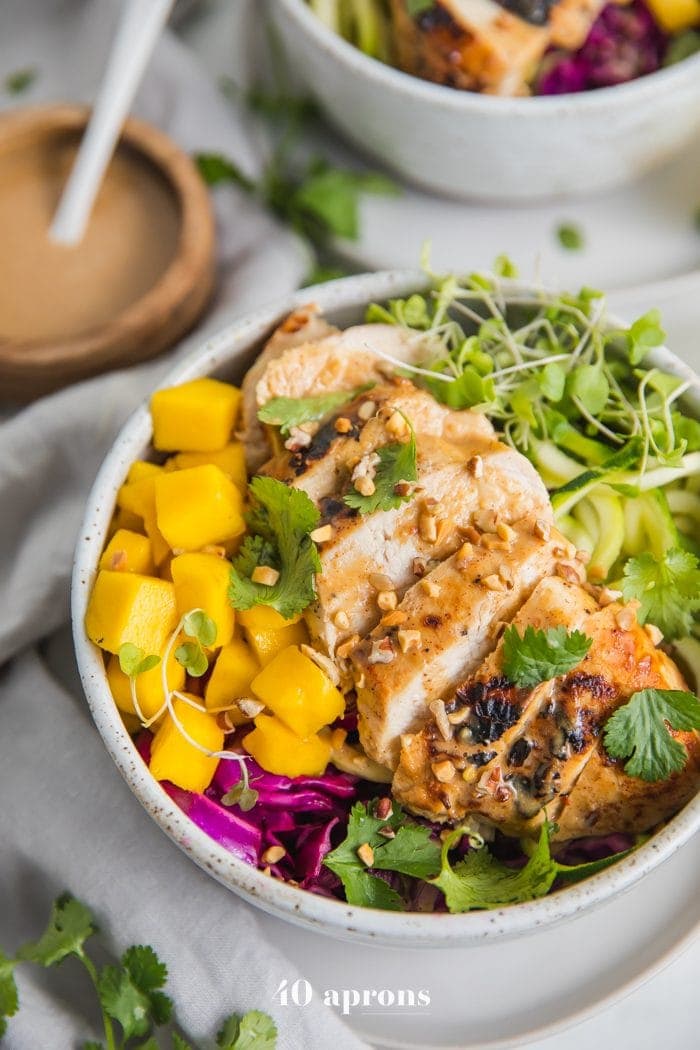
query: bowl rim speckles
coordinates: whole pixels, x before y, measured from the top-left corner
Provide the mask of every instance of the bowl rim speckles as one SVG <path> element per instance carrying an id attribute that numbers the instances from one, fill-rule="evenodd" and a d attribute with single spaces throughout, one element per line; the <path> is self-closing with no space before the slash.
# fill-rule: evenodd
<path id="1" fill-rule="evenodd" d="M 344 902 L 314 895 L 265 875 L 220 847 L 189 820 L 148 772 L 124 726 L 109 689 L 102 654 L 86 637 L 84 625 L 85 610 L 118 491 L 132 462 L 148 452 L 152 427 L 146 402 L 128 420 L 101 467 L 90 495 L 76 550 L 72 587 L 72 619 L 77 661 L 92 716 L 107 749 L 130 788 L 163 831 L 208 874 L 266 912 L 296 924 L 357 942 L 410 947 L 459 947 L 524 935 L 540 928 L 571 919 L 592 906 L 630 889 L 640 877 L 667 859 L 700 828 L 700 794 L 634 854 L 585 881 L 539 900 L 498 910 L 460 915 L 400 913 L 353 907 Z M 168 386 L 211 373 L 239 380 L 244 365 L 271 330 L 293 308 L 313 301 L 341 325 L 358 320 L 366 303 L 425 290 L 427 277 L 412 271 L 390 271 L 356 276 L 302 291 L 240 319 L 212 337 L 167 376 L 161 385 Z M 663 347 L 653 354 L 654 364 L 688 378 L 695 374 L 672 352 Z"/>

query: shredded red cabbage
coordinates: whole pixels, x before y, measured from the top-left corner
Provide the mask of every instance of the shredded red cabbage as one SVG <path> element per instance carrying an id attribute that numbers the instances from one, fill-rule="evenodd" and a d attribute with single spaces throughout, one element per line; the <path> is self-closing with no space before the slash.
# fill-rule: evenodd
<path id="1" fill-rule="evenodd" d="M 622 7 L 612 3 L 606 6 L 594 24 L 583 47 L 576 53 L 551 52 L 545 59 L 536 89 L 538 95 L 547 95 L 572 93 L 620 84 L 653 72 L 661 67 L 668 41 L 649 10 L 641 0 L 635 0 L 631 5 Z"/>

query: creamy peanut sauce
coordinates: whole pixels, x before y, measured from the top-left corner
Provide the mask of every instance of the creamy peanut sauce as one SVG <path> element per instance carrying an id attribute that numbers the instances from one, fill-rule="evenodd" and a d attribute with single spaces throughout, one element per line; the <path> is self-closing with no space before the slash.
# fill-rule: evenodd
<path id="1" fill-rule="evenodd" d="M 150 290 L 166 270 L 176 254 L 180 224 L 179 203 L 165 178 L 144 158 L 124 145 L 114 155 L 100 190 L 83 241 L 74 248 L 50 243 L 48 230 L 77 148 L 76 138 L 61 134 L 38 141 L 14 143 L 0 150 L 0 341 L 53 341 L 75 336 L 106 324 Z"/>

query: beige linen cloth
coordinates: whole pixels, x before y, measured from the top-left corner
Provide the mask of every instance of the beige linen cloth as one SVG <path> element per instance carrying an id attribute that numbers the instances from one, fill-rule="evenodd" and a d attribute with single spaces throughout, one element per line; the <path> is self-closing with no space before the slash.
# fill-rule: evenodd
<path id="1" fill-rule="evenodd" d="M 125 419 L 174 361 L 199 341 L 197 333 L 166 359 L 80 384 L 17 412 L 1 402 L 0 406 L 0 578 L 0 944 L 7 952 L 40 933 L 54 898 L 67 888 L 94 908 L 108 949 L 116 956 L 132 943 L 151 943 L 169 966 L 169 987 L 186 1035 L 197 1045 L 206 1045 L 227 1013 L 259 1008 L 272 1012 L 279 1026 L 279 1050 L 354 1050 L 362 1045 L 318 997 L 305 1009 L 280 1009 L 272 998 L 280 980 L 300 976 L 260 930 L 255 910 L 206 876 L 171 843 L 140 807 L 110 760 L 92 724 L 75 675 L 70 638 L 68 588 L 72 554 L 86 496 L 102 458 Z M 21 103 L 90 97 L 112 34 L 114 11 L 106 0 L 6 0 L 0 11 L 0 85 L 12 70 L 35 65 L 39 77 Z M 216 149 L 235 157 L 251 174 L 256 172 L 256 153 L 245 116 L 226 103 L 183 46 L 168 34 L 158 47 L 135 110 L 169 132 L 187 149 Z M 292 290 L 301 282 L 307 263 L 299 244 L 232 190 L 218 194 L 221 281 L 219 298 L 204 328 L 210 332 L 234 316 Z M 68 1050 L 99 1034 L 99 1018 L 93 994 L 80 967 L 69 960 L 50 973 L 26 967 L 19 971 L 21 1008 L 2 1043 L 14 1050 Z M 256 0 L 234 0 L 241 6 L 241 32 L 256 29 Z"/>

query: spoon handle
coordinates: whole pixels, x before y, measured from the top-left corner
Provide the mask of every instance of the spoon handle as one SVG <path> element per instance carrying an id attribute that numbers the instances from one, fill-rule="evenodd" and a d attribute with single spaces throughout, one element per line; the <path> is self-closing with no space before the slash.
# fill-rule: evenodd
<path id="1" fill-rule="evenodd" d="M 126 0 L 106 69 L 88 126 L 50 228 L 49 236 L 55 242 L 73 247 L 82 240 L 97 193 L 147 64 L 172 8 L 173 0 Z"/>

